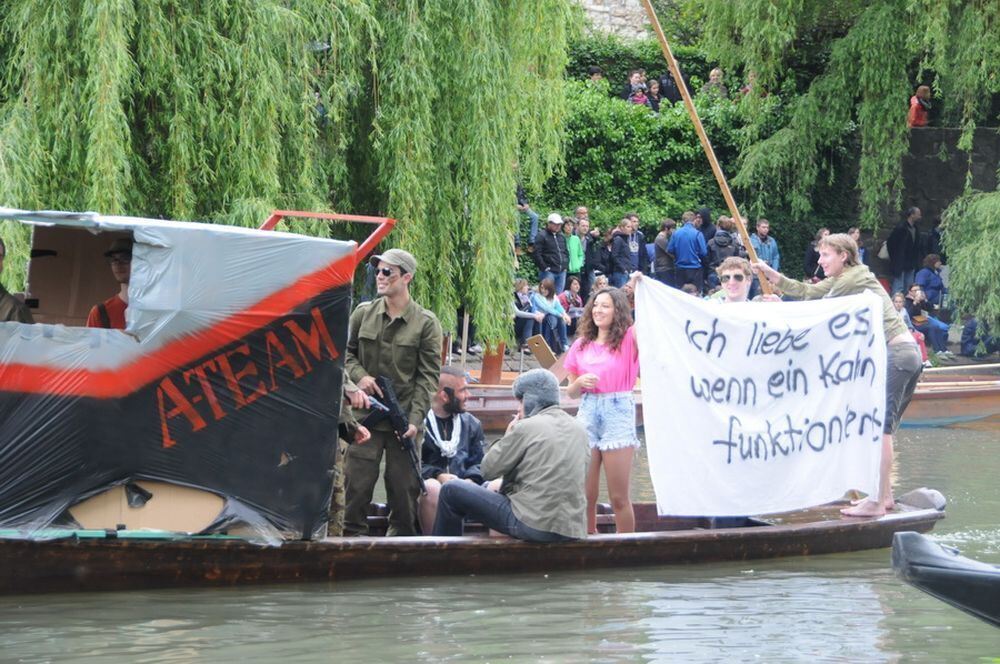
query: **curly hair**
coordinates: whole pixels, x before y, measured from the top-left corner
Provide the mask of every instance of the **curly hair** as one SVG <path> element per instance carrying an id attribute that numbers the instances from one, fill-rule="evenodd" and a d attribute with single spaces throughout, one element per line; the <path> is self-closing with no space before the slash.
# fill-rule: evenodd
<path id="1" fill-rule="evenodd" d="M 618 351 L 628 329 L 633 323 L 630 306 L 626 294 L 620 288 L 604 288 L 592 294 L 585 305 L 583 314 L 579 320 L 577 336 L 581 339 L 581 349 L 586 347 L 589 343 L 597 340 L 599 330 L 594 322 L 592 313 L 596 299 L 605 294 L 609 296 L 614 306 L 614 316 L 612 324 L 609 330 L 607 345 L 612 351 Z"/>

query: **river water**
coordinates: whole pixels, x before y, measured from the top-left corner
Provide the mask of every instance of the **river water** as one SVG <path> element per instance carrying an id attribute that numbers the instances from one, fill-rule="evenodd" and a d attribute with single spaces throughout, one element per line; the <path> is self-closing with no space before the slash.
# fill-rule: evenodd
<path id="1" fill-rule="evenodd" d="M 890 571 L 888 549 L 870 552 L 737 563 L 563 573 L 376 581 L 226 590 L 173 590 L 106 594 L 0 597 L 0 662 L 323 662 L 329 661 L 704 662 L 727 661 L 796 662 L 964 662 L 1000 657 L 1000 631 L 899 582 Z M 903 430 L 899 438 L 896 484 L 903 489 L 929 485 L 948 497 L 948 517 L 935 528 L 935 539 L 958 547 L 971 556 L 1000 564 L 1000 429 Z M 636 474 L 636 498 L 653 499 L 641 459 Z"/>

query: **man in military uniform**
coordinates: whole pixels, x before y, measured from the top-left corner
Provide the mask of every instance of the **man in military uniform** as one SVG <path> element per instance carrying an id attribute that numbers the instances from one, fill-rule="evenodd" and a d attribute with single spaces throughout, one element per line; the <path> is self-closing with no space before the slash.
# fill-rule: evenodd
<path id="1" fill-rule="evenodd" d="M 0 322 L 8 322 L 33 323 L 33 318 L 27 306 L 18 299 L 6 291 L 2 284 L 0 284 Z M 6 245 L 0 237 L 0 273 L 2 273 L 3 265 L 6 252 Z"/>
<path id="2" fill-rule="evenodd" d="M 372 257 L 371 262 L 376 268 L 376 300 L 358 305 L 351 317 L 346 357 L 347 376 L 367 395 L 382 397 L 375 378 L 381 375 L 391 379 L 402 408 L 407 412 L 410 424 L 406 434 L 414 440 L 419 456 L 421 424 L 438 385 L 442 339 L 441 327 L 435 316 L 412 300 L 408 289 L 418 265 L 412 255 L 400 249 L 390 249 L 382 255 Z M 387 420 L 373 427 L 369 442 L 350 446 L 346 454 L 346 496 L 345 535 L 367 534 L 367 514 L 377 480 L 381 458 L 386 455 L 385 484 L 389 513 L 388 536 L 417 535 L 417 500 L 420 490 L 418 479 L 412 470 L 408 456 Z"/>

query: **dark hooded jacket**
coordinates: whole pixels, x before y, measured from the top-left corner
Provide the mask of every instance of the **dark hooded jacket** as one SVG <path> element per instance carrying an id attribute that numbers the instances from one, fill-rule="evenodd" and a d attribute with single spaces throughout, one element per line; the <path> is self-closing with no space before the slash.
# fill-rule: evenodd
<path id="1" fill-rule="evenodd" d="M 708 256 L 709 266 L 713 268 L 717 267 L 727 258 L 733 256 L 741 257 L 745 256 L 745 250 L 736 241 L 734 236 L 730 233 L 722 229 L 718 229 L 714 237 L 708 243 Z"/>
<path id="2" fill-rule="evenodd" d="M 702 224 L 699 229 L 704 237 L 706 244 L 714 238 L 718 230 L 716 225 L 712 221 L 711 212 L 708 207 L 703 207 L 698 210 L 698 214 L 702 220 Z"/>

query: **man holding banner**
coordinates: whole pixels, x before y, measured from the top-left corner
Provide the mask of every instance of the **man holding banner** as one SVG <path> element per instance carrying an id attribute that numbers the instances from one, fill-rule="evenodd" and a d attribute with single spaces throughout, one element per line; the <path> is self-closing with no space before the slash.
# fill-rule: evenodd
<path id="1" fill-rule="evenodd" d="M 789 294 L 805 298 L 833 298 L 821 302 L 732 304 L 724 307 L 686 297 L 649 280 L 641 280 L 636 293 L 637 327 L 644 396 L 644 413 L 651 470 L 660 514 L 722 516 L 780 512 L 838 500 L 848 489 L 861 489 L 874 498 L 846 511 L 851 516 L 879 516 L 892 502 L 889 474 L 892 458 L 892 437 L 920 372 L 919 353 L 914 366 L 908 351 L 916 348 L 874 277 L 857 260 L 857 249 L 849 237 L 834 235 L 823 241 L 821 253 L 829 279 L 809 287 L 783 278 L 776 271 L 758 265 L 756 269 Z M 891 340 L 892 372 L 887 378 L 887 345 L 882 339 Z M 669 337 L 681 340 L 674 344 L 641 342 Z"/>
<path id="2" fill-rule="evenodd" d="M 804 299 L 830 298 L 866 292 L 875 293 L 881 300 L 884 337 L 887 344 L 886 387 L 879 491 L 875 501 L 871 496 L 860 504 L 841 511 L 847 516 L 880 516 L 894 506 L 890 476 L 893 458 L 893 436 L 911 399 L 922 369 L 921 355 L 916 342 L 893 305 L 891 299 L 869 268 L 861 263 L 856 242 L 848 234 L 832 234 L 818 241 L 819 263 L 828 277 L 817 284 L 807 284 L 789 279 L 763 263 L 755 263 L 754 267 L 787 295 Z"/>

